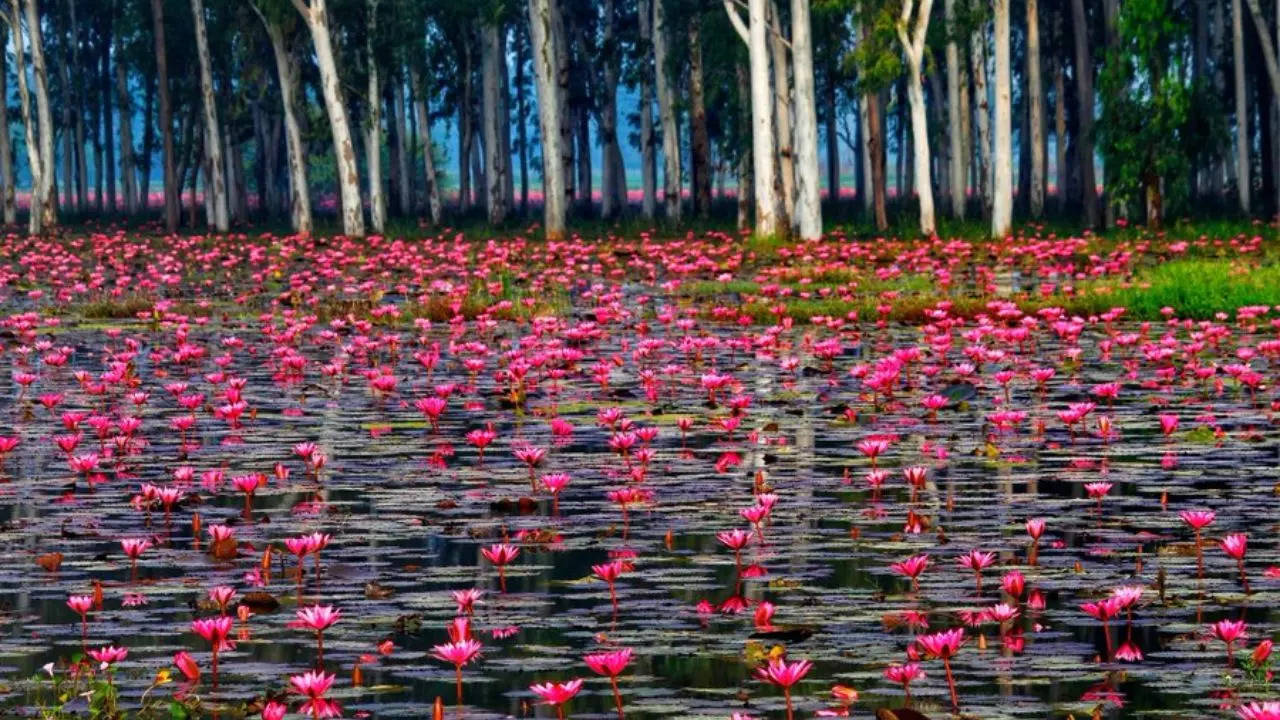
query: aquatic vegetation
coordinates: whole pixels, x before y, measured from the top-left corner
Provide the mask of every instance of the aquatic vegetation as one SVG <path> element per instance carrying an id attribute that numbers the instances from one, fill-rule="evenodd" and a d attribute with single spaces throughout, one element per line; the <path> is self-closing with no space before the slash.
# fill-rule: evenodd
<path id="1" fill-rule="evenodd" d="M 0 567 L 6 682 L 0 685 L 0 714 L 263 717 L 448 717 L 544 716 L 640 718 L 854 717 L 879 711 L 1000 718 L 1120 716 L 1272 717 L 1277 699 L 1273 653 L 1280 588 L 1274 514 L 1280 415 L 1280 307 L 1212 305 L 1235 291 L 1196 293 L 1194 303 L 1140 310 L 1144 282 L 1188 273 L 1170 263 L 1227 263 L 1253 294 L 1271 291 L 1244 279 L 1271 250 L 1249 238 L 1021 236 L 987 243 L 945 240 L 771 242 L 767 262 L 730 233 L 477 242 L 452 232 L 419 238 L 172 237 L 116 232 L 52 239 L 0 237 L 0 359 L 9 399 L 0 409 L 0 538 L 13 560 Z"/>

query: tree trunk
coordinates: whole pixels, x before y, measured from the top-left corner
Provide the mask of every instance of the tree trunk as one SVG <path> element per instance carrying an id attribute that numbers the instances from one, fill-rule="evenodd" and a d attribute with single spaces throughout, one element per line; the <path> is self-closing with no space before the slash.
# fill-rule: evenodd
<path id="1" fill-rule="evenodd" d="M 176 232 L 179 222 L 179 206 L 180 180 L 177 176 L 173 131 L 173 121 L 168 74 L 165 37 L 164 4 L 163 0 L 151 0 L 151 10 L 155 53 L 159 108 L 159 119 L 163 148 L 163 171 L 165 210 L 164 214 L 166 230 L 170 233 Z"/>
<path id="2" fill-rule="evenodd" d="M 962 72 L 958 47 L 953 36 L 955 29 L 955 0 L 945 0 L 945 16 L 948 33 L 945 53 L 947 72 L 948 137 L 950 149 L 950 180 L 949 185 L 952 215 L 963 220 L 965 213 L 967 182 L 967 157 L 961 119 L 968 103 L 962 105 L 960 96 Z"/>
<path id="3" fill-rule="evenodd" d="M 866 215 L 872 215 L 873 209 L 873 194 L 870 190 L 870 179 L 872 175 L 872 162 L 870 148 L 870 124 L 868 120 L 871 112 L 869 98 L 871 93 L 863 93 L 859 98 L 859 120 L 858 124 L 861 167 L 858 192 L 862 200 L 863 210 Z"/>
<path id="4" fill-rule="evenodd" d="M 979 191 L 983 202 L 984 217 L 989 215 L 992 209 L 992 163 L 991 159 L 992 145 L 989 97 L 987 87 L 987 70 L 986 53 L 987 43 L 985 22 L 971 34 L 971 58 L 973 89 L 973 108 L 976 121 L 977 143 L 975 172 Z"/>
<path id="5" fill-rule="evenodd" d="M 75 207 L 75 171 L 78 152 L 75 143 L 75 106 L 73 95 L 72 65 L 68 61 L 60 64 L 62 87 L 67 89 L 67 99 L 62 105 L 62 156 L 62 207 L 69 209 Z M 57 190 L 55 185 L 54 194 L 55 203 Z M 56 172 L 51 166 L 50 172 Z"/>
<path id="6" fill-rule="evenodd" d="M 431 121 L 426 100 L 426 90 L 416 69 L 410 69 L 410 81 L 414 89 L 414 103 L 422 140 L 428 212 L 433 225 L 438 225 L 442 219 L 442 203 L 433 155 L 433 146 L 431 138 Z"/>
<path id="7" fill-rule="evenodd" d="M 505 31 L 499 37 L 500 88 L 499 139 L 501 164 L 503 179 L 502 191 L 508 214 L 514 205 L 514 189 L 513 170 L 511 161 L 512 151 L 510 120 L 512 109 L 511 92 L 507 61 L 508 54 L 507 35 Z"/>
<path id="8" fill-rule="evenodd" d="M 382 90 L 378 64 L 375 54 L 375 40 L 377 32 L 377 12 L 378 0 L 367 0 L 368 27 L 366 34 L 365 61 L 367 65 L 367 77 L 365 130 L 366 160 L 371 226 L 374 232 L 381 234 L 385 231 L 386 205 L 382 179 L 381 154 L 383 140 L 381 104 Z"/>
<path id="9" fill-rule="evenodd" d="M 507 211 L 505 184 L 505 164 L 502 156 L 503 148 L 500 140 L 501 126 L 501 116 L 505 111 L 505 104 L 501 99 L 501 88 L 500 75 L 502 71 L 500 34 L 505 31 L 496 24 L 486 24 L 481 30 L 483 125 L 483 141 L 485 152 L 486 177 L 485 196 L 489 224 L 497 226 L 505 222 Z"/>
<path id="10" fill-rule="evenodd" d="M 812 51 L 812 42 L 809 0 L 792 0 L 792 46 L 796 116 L 795 141 L 797 172 L 796 223 L 802 240 L 819 239 L 822 234 L 822 212 L 820 198 L 816 101 Z M 933 0 L 924 0 L 927 5 Z"/>
<path id="11" fill-rule="evenodd" d="M 705 104 L 704 75 L 701 36 L 702 18 L 700 13 L 690 20 L 688 32 L 690 67 L 690 106 L 693 196 L 694 210 L 699 217 L 705 218 L 709 216 L 711 201 L 711 180 L 710 145 Z"/>
<path id="12" fill-rule="evenodd" d="M 1029 104 L 1028 119 L 1030 130 L 1029 136 L 1031 159 L 1031 170 L 1029 208 L 1032 218 L 1039 219 L 1043 213 L 1045 188 L 1045 129 L 1043 87 L 1040 62 L 1040 44 L 1038 22 L 1038 0 L 1026 0 L 1027 23 L 1026 34 L 1027 74 L 1027 100 Z"/>
<path id="13" fill-rule="evenodd" d="M 574 151 L 576 126 L 572 105 L 574 98 L 570 84 L 573 77 L 570 60 L 572 41 L 567 31 L 561 9 L 560 0 L 551 0 L 549 4 L 551 21 L 550 28 L 555 40 L 553 44 L 555 52 L 557 94 L 560 104 L 560 135 L 561 166 L 565 184 L 565 204 L 567 213 L 572 200 L 578 197 L 574 171 L 575 167 Z"/>
<path id="14" fill-rule="evenodd" d="M 1060 212 L 1065 209 L 1067 181 L 1067 140 L 1065 82 L 1062 60 L 1055 51 L 1053 58 L 1054 106 L 1055 164 L 1055 186 L 1054 191 L 1057 201 L 1057 206 Z"/>
<path id="15" fill-rule="evenodd" d="M 762 236 L 774 236 L 780 233 L 786 225 L 779 216 L 775 173 L 774 96 L 770 81 L 770 50 L 767 0 L 749 0 L 749 53 L 751 84 L 751 106 L 753 134 L 752 150 L 756 203 L 756 234 Z"/>
<path id="16" fill-rule="evenodd" d="M 408 125 L 406 121 L 405 78 L 403 74 L 397 73 L 392 84 L 392 105 L 393 125 L 396 137 L 394 146 L 397 175 L 397 210 L 403 217 L 412 214 L 413 208 L 412 174 L 408 150 Z"/>
<path id="17" fill-rule="evenodd" d="M 155 128 L 156 124 L 153 119 L 158 83 L 157 75 L 154 71 L 147 77 L 143 111 L 143 138 L 142 151 L 136 158 L 138 178 L 138 207 L 143 211 L 149 210 L 150 204 L 150 195 L 152 160 L 155 142 Z"/>
<path id="18" fill-rule="evenodd" d="M 223 170 L 222 141 L 211 69 L 211 62 L 205 23 L 203 0 L 191 0 L 191 7 L 194 19 L 194 30 L 199 61 L 201 96 L 204 114 L 205 141 L 210 169 L 209 178 L 211 187 L 206 187 L 206 192 L 212 192 L 213 224 L 218 232 L 227 232 L 230 228 L 226 179 Z"/>
<path id="19" fill-rule="evenodd" d="M 43 206 L 42 193 L 45 187 L 45 174 L 53 170 L 44 166 L 40 152 L 39 134 L 32 113 L 30 95 L 27 82 L 26 61 L 26 42 L 23 36 L 19 5 L 16 1 L 10 5 L 9 25 L 14 34 L 14 46 L 15 70 L 18 81 L 20 106 L 24 129 L 29 171 L 31 176 L 31 191 L 29 217 L 29 234 L 38 235 L 43 231 L 43 213 L 39 210 Z"/>
<path id="20" fill-rule="evenodd" d="M 1082 205 L 1087 228 L 1097 228 L 1100 219 L 1094 167 L 1094 143 L 1093 134 L 1094 116 L 1093 65 L 1088 46 L 1088 29 L 1083 0 L 1071 0 L 1073 21 L 1072 34 L 1074 40 L 1078 115 L 1076 144 L 1079 154 Z"/>
<path id="21" fill-rule="evenodd" d="M 308 6 L 304 0 L 293 0 L 311 35 L 320 74 L 321 86 L 334 145 L 334 150 L 340 194 L 343 232 L 348 237 L 360 238 L 366 235 L 357 162 L 349 122 L 330 34 L 326 0 L 311 0 Z"/>
<path id="22" fill-rule="evenodd" d="M 782 29 L 776 0 L 769 0 L 769 43 L 772 59 L 774 108 L 775 118 L 777 176 L 780 181 L 781 205 L 784 216 L 779 223 L 790 231 L 795 221 L 795 170 L 790 90 L 791 84 L 789 76 L 786 43 L 782 36 Z"/>
<path id="23" fill-rule="evenodd" d="M 3 221 L 6 226 L 12 226 L 17 222 L 16 207 L 16 193 L 12 143 L 7 120 L 0 127 L 0 176 L 3 210 Z M 7 46 L 6 27 L 0 24 L 0 97 L 8 98 L 7 68 L 7 54 L 3 48 Z M 21 47 L 16 42 L 15 47 Z"/>
<path id="24" fill-rule="evenodd" d="M 603 81 L 603 95 L 600 102 L 599 131 L 602 148 L 602 217 L 607 220 L 616 218 L 626 206 L 626 193 L 625 174 L 617 130 L 617 95 L 620 55 L 616 43 L 616 21 L 614 0 L 603 0 L 601 14 Z"/>
<path id="25" fill-rule="evenodd" d="M 41 174 L 41 187 L 38 195 L 33 194 L 32 214 L 38 210 L 41 217 L 40 228 L 45 232 L 58 224 L 56 199 L 53 188 L 54 134 L 48 87 L 46 64 L 43 48 L 38 0 L 25 0 L 25 9 L 28 26 L 29 44 L 36 95 L 38 125 L 40 130 L 39 147 L 40 163 L 44 170 Z"/>
<path id="26" fill-rule="evenodd" d="M 750 213 L 754 200 L 754 189 L 752 173 L 752 149 L 746 146 L 745 142 L 741 142 L 737 164 L 737 228 L 742 231 L 750 226 Z M 738 136 L 742 141 L 752 134 L 752 118 L 746 99 L 750 97 L 751 85 L 748 68 L 739 61 L 735 63 L 738 96 L 743 100 L 739 103 Z"/>
<path id="27" fill-rule="evenodd" d="M 668 222 L 677 223 L 681 220 L 682 193 L 680 140 L 675 95 L 669 72 L 667 53 L 668 35 L 665 19 L 665 0 L 652 0 L 654 12 L 653 21 L 653 51 L 657 96 L 662 132 L 662 143 L 664 166 L 664 208 Z"/>
<path id="28" fill-rule="evenodd" d="M 932 0 L 921 0 L 919 8 L 913 19 L 914 0 L 905 0 L 896 29 L 907 60 L 907 92 L 910 106 L 914 160 L 914 171 L 920 211 L 920 232 L 926 238 L 936 235 L 936 225 L 930 166 L 931 162 L 925 101 L 921 74 L 924 49 L 932 3 Z M 996 0 L 997 5 L 1008 0 Z"/>
<path id="29" fill-rule="evenodd" d="M 992 220 L 991 233 L 993 238 L 1003 238 L 1009 234 L 1012 224 L 1012 164 L 1010 22 L 1009 0 L 994 0 L 995 69 L 995 128 Z"/>
<path id="30" fill-rule="evenodd" d="M 563 240 L 565 235 L 565 211 L 566 191 L 561 143 L 561 112 L 563 105 L 559 97 L 557 36 L 554 26 L 556 0 L 528 0 L 532 51 L 537 85 L 539 121 L 543 147 L 544 232 L 547 240 Z"/>
<path id="31" fill-rule="evenodd" d="M 228 197 L 229 209 L 233 222 L 243 225 L 249 223 L 249 198 L 247 188 L 243 157 L 243 143 L 235 142 L 231 136 L 230 129 L 223 133 L 227 140 L 227 149 L 226 156 L 229 165 L 227 175 L 229 192 Z"/>
<path id="32" fill-rule="evenodd" d="M 307 167 L 307 156 L 297 115 L 297 96 L 299 77 L 299 70 L 294 58 L 286 46 L 283 31 L 279 24 L 268 20 L 263 14 L 258 13 L 266 29 L 273 53 L 281 95 L 291 194 L 291 217 L 294 231 L 303 236 L 309 236 L 312 231 L 312 215 Z M 256 12 L 257 7 L 251 4 Z"/>
<path id="33" fill-rule="evenodd" d="M 578 204 L 584 216 L 589 216 L 593 210 L 592 169 L 590 131 L 590 113 L 587 106 L 583 104 L 574 109 L 573 114 L 575 119 L 574 126 L 576 135 L 575 140 L 577 150 L 575 156 L 577 175 L 576 190 L 578 194 Z"/>
<path id="34" fill-rule="evenodd" d="M 472 53 L 469 31 L 463 38 L 463 52 L 462 56 L 463 74 L 461 80 L 461 101 L 458 106 L 459 116 L 459 151 L 458 155 L 459 173 L 459 208 L 463 213 L 472 206 L 472 178 L 470 167 L 474 134 L 473 121 L 473 92 Z"/>
<path id="35" fill-rule="evenodd" d="M 841 188 L 839 144 L 836 67 L 829 65 L 827 69 L 827 81 L 824 87 L 824 119 L 826 138 L 826 154 L 828 189 L 828 198 L 832 208 L 839 206 Z"/>
<path id="36" fill-rule="evenodd" d="M 106 18 L 101 31 L 102 36 L 99 45 L 99 104 L 102 121 L 102 134 L 105 153 L 105 178 L 107 209 L 113 214 L 119 211 L 116 176 L 114 114 L 112 98 L 110 62 L 114 31 L 115 0 L 109 0 L 107 4 Z"/>
<path id="37" fill-rule="evenodd" d="M 1246 87 L 1245 42 L 1243 30 L 1243 11 L 1242 0 L 1232 0 L 1232 33 L 1236 134 L 1236 179 L 1238 200 L 1240 211 L 1247 216 L 1251 211 L 1250 140 L 1248 114 L 1248 99 Z"/>
<path id="38" fill-rule="evenodd" d="M 525 92 L 525 69 L 528 52 L 528 38 L 522 22 L 517 28 L 517 42 L 515 75 L 517 114 L 520 121 L 517 125 L 517 141 L 519 148 L 520 176 L 521 216 L 526 215 L 528 211 L 529 183 L 529 143 L 527 135 L 527 106 Z"/>
<path id="39" fill-rule="evenodd" d="M 640 66 L 640 147 L 642 159 L 642 216 L 646 219 L 652 219 L 656 213 L 656 156 L 652 113 L 653 93 L 653 70 L 650 66 L 647 48 L 652 42 L 652 0 L 638 0 L 639 30 L 642 48 Z"/>
<path id="40" fill-rule="evenodd" d="M 71 78 L 68 88 L 72 93 L 68 108 L 72 114 L 74 131 L 76 210 L 83 214 L 89 209 L 88 198 L 88 166 L 85 154 L 86 138 L 84 119 L 86 113 L 84 101 L 85 92 L 84 71 L 79 50 L 82 40 L 77 18 L 77 0 L 67 0 L 70 24 L 71 60 L 69 71 Z M 71 132 L 71 127 L 66 131 Z"/>

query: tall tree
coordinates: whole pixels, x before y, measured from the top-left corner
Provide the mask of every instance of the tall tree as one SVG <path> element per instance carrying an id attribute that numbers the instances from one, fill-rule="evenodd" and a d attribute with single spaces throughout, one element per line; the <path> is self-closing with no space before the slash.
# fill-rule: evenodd
<path id="1" fill-rule="evenodd" d="M 4 224 L 10 226 L 16 223 L 16 193 L 12 143 L 7 118 L 0 126 L 0 178 L 2 198 Z M 8 98 L 8 84 L 7 80 L 8 70 L 7 57 L 4 48 L 7 44 L 7 26 L 0 26 L 0 97 Z"/>
<path id="2" fill-rule="evenodd" d="M 205 13 L 203 0 L 191 0 L 200 73 L 201 98 L 204 112 L 204 136 L 209 165 L 210 190 L 214 212 L 213 223 L 218 232 L 227 232 L 229 228 L 228 202 L 222 150 L 223 145 L 214 90 L 208 40 L 205 23 Z"/>
<path id="3" fill-rule="evenodd" d="M 795 217 L 795 156 L 793 142 L 792 106 L 787 43 L 783 35 L 782 25 L 776 0 L 769 0 L 769 32 L 768 36 L 773 75 L 774 121 L 776 149 L 775 163 L 778 167 L 783 217 L 781 224 L 790 229 Z"/>
<path id="4" fill-rule="evenodd" d="M 503 97 L 501 77 L 505 72 L 501 36 L 506 30 L 499 25 L 499 19 L 490 18 L 481 30 L 482 64 L 483 128 L 483 139 L 485 150 L 486 181 L 485 196 L 489 223 L 499 225 L 505 221 L 508 209 L 505 189 L 507 174 L 503 143 L 501 139 L 502 117 L 506 112 L 506 103 Z"/>
<path id="5" fill-rule="evenodd" d="M 752 155 L 756 212 L 755 233 L 761 236 L 775 236 L 784 228 L 779 213 L 776 185 L 773 109 L 774 97 L 770 79 L 770 59 L 768 9 L 767 0 L 748 0 L 748 24 L 744 25 L 732 0 L 724 0 L 724 7 L 736 31 L 748 45 L 750 85 L 750 100 L 752 132 Z"/>
<path id="6" fill-rule="evenodd" d="M 679 123 L 668 55 L 669 33 L 666 21 L 666 0 L 653 0 L 653 36 L 652 41 L 657 95 L 662 133 L 662 143 L 664 167 L 663 192 L 666 217 L 669 222 L 679 222 L 681 218 L 682 194 L 682 177 Z"/>
<path id="7" fill-rule="evenodd" d="M 168 71 L 167 49 L 165 35 L 164 0 L 151 0 L 151 15 L 152 19 L 159 109 L 159 123 L 161 131 L 163 150 L 164 213 L 166 230 L 171 233 L 176 232 L 179 222 L 179 207 L 180 179 L 177 174 L 174 143 L 173 118 Z"/>
<path id="8" fill-rule="evenodd" d="M 914 0 L 904 0 L 896 29 L 906 60 L 907 74 L 907 93 L 910 106 L 916 187 L 920 211 L 919 224 L 922 235 L 928 238 L 936 233 L 936 223 L 931 178 L 928 127 L 922 77 L 924 50 L 932 4 L 932 0 L 921 0 L 917 9 Z M 1008 0 L 996 0 L 997 5 Z"/>
<path id="9" fill-rule="evenodd" d="M 561 135 L 561 113 L 563 106 L 559 96 L 557 49 L 557 33 L 554 26 L 556 0 L 528 0 L 528 7 L 533 61 L 537 85 L 539 124 L 542 139 L 544 215 L 544 233 L 549 240 L 562 240 L 565 234 L 566 192 Z"/>
<path id="10" fill-rule="evenodd" d="M 994 0 L 994 45 L 995 49 L 994 128 L 993 174 L 992 237 L 1003 238 L 1010 232 L 1012 223 L 1012 160 L 1010 22 L 1009 0 Z"/>
<path id="11" fill-rule="evenodd" d="M 1081 188 L 1081 201 L 1087 227 L 1096 228 L 1100 220 L 1094 165 L 1094 125 L 1095 99 L 1093 87 L 1093 63 L 1088 44 L 1088 24 L 1083 0 L 1072 0 L 1072 35 L 1074 40 L 1077 101 L 1077 129 L 1076 146 L 1078 151 Z"/>
<path id="12" fill-rule="evenodd" d="M 382 87 L 378 57 L 375 52 L 378 29 L 378 12 L 379 0 L 366 0 L 367 24 L 365 35 L 365 59 L 367 79 L 367 89 L 365 97 L 365 128 L 366 164 L 371 225 L 374 232 L 381 233 L 385 232 L 386 204 L 382 179 L 381 152 L 384 136 L 382 126 Z"/>
<path id="13" fill-rule="evenodd" d="M 1246 69 L 1244 22 L 1243 16 L 1245 11 L 1241 0 L 1231 0 L 1231 12 L 1236 132 L 1236 176 L 1237 194 L 1241 213 L 1251 213 L 1251 187 L 1249 115 L 1249 105 L 1246 84 Z M 1264 36 L 1270 31 L 1263 28 L 1260 34 Z M 1260 29 L 1265 27 L 1262 22 L 1256 23 Z"/>
<path id="14" fill-rule="evenodd" d="M 809 0 L 791 0 L 792 45 L 796 116 L 795 143 L 798 170 L 797 177 L 796 222 L 800 237 L 806 240 L 819 238 L 822 234 L 822 212 L 820 199 L 817 122 L 810 5 Z"/>
<path id="15" fill-rule="evenodd" d="M 359 175 L 346 107 L 332 44 L 326 0 L 291 0 L 309 30 L 320 76 L 320 82 L 333 141 L 338 183 L 340 192 L 343 233 L 349 237 L 363 237 L 365 233 L 363 209 L 360 193 Z"/>
<path id="16" fill-rule="evenodd" d="M 991 110 L 987 79 L 987 23 L 984 19 L 977 24 L 970 36 L 973 95 L 972 105 L 976 128 L 975 172 L 978 190 L 983 202 L 984 216 L 991 212 L 993 198 L 992 191 L 992 161 Z"/>
<path id="17" fill-rule="evenodd" d="M 415 113 L 421 132 L 422 151 L 424 158 L 424 170 L 429 218 L 433 224 L 439 224 L 442 220 L 443 212 L 441 194 L 433 155 L 434 151 L 431 136 L 431 118 L 426 99 L 427 92 L 421 80 L 420 74 L 416 68 L 410 68 L 410 82 L 414 90 Z"/>
<path id="18" fill-rule="evenodd" d="M 1026 71 L 1029 135 L 1031 170 L 1029 208 L 1032 217 L 1038 219 L 1043 213 L 1045 186 L 1045 127 L 1043 82 L 1041 72 L 1041 57 L 1038 0 L 1026 0 Z"/>
<path id="19" fill-rule="evenodd" d="M 707 217 L 710 211 L 711 191 L 710 141 L 707 122 L 705 98 L 703 56 L 701 35 L 702 13 L 695 13 L 688 25 L 690 108 L 691 141 L 693 198 L 694 208 L 699 217 Z"/>
<path id="20" fill-rule="evenodd" d="M 606 219 L 612 219 L 622 213 L 627 203 L 626 174 L 618 134 L 618 117 L 617 98 L 619 79 L 620 52 L 616 29 L 617 21 L 614 0 L 604 0 L 601 6 L 602 41 L 601 45 L 602 79 L 602 94 L 599 107 L 599 137 L 602 148 L 602 216 Z"/>
<path id="21" fill-rule="evenodd" d="M 311 234 L 313 224 L 310 197 L 306 150 L 298 117 L 297 100 L 299 81 L 299 68 L 295 57 L 286 39 L 285 18 L 279 10 L 269 15 L 255 4 L 260 0 L 254 0 L 251 6 L 258 15 L 265 27 L 272 50 L 277 73 L 277 82 L 280 92 L 290 186 L 290 204 L 292 225 L 295 232 L 304 236 Z"/>
<path id="22" fill-rule="evenodd" d="M 44 193 L 53 191 L 49 178 L 53 171 L 52 164 L 45 165 L 46 156 L 42 152 L 44 140 L 32 112 L 26 67 L 27 43 L 24 39 L 21 0 L 10 0 L 6 20 L 13 35 L 15 66 L 18 83 L 20 106 L 25 134 L 25 143 L 32 186 L 28 227 L 31 235 L 43 233 L 45 215 L 40 209 L 49 204 Z"/>
<path id="23" fill-rule="evenodd" d="M 957 33 L 955 0 L 945 0 L 945 13 L 947 37 L 945 51 L 947 76 L 948 135 L 951 159 L 949 188 L 951 196 L 951 212 L 956 218 L 963 219 L 965 214 L 968 162 L 963 118 L 967 115 L 967 82 L 963 83 L 964 72 L 956 39 Z M 966 100 L 962 101 L 962 91 Z"/>

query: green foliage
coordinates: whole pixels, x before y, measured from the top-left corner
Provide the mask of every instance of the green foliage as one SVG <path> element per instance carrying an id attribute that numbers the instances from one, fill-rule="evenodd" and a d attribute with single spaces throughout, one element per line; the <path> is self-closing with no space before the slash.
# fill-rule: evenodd
<path id="1" fill-rule="evenodd" d="M 1116 41 L 1108 51 L 1099 78 L 1103 109 L 1098 127 L 1099 150 L 1105 159 L 1106 185 L 1113 198 L 1127 205 L 1142 204 L 1150 192 L 1166 196 L 1175 208 L 1189 195 L 1187 181 L 1192 158 L 1203 152 L 1218 131 L 1207 113 L 1191 112 L 1192 107 L 1208 107 L 1207 88 L 1190 84 L 1180 49 L 1188 42 L 1188 24 L 1179 16 L 1171 0 L 1131 0 L 1122 4 L 1116 24 Z"/>
<path id="2" fill-rule="evenodd" d="M 874 93 L 889 88 L 903 73 L 903 65 L 900 54 L 901 50 L 895 29 L 900 11 L 900 4 L 893 0 L 886 2 L 882 0 L 866 0 L 859 3 L 857 10 L 858 21 L 863 32 L 846 63 L 856 73 L 858 90 L 862 93 Z"/>

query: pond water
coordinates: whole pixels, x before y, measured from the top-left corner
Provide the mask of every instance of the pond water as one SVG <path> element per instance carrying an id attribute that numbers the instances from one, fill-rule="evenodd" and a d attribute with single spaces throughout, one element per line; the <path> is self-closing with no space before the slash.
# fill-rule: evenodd
<path id="1" fill-rule="evenodd" d="M 232 718 L 255 714 L 268 695 L 298 709 L 287 678 L 319 665 L 338 676 L 329 694 L 348 717 L 423 718 L 440 697 L 447 717 L 554 717 L 529 689 L 532 683 L 581 677 L 585 687 L 564 708 L 572 718 L 616 717 L 610 683 L 581 662 L 584 654 L 625 647 L 636 654 L 618 680 L 627 718 L 785 717 L 783 693 L 752 675 L 771 651 L 815 666 L 791 691 L 797 717 L 834 707 L 832 684 L 858 689 L 854 717 L 905 705 L 904 689 L 884 677 L 885 667 L 906 662 L 916 635 L 964 626 L 967 640 L 951 662 L 961 713 L 975 717 L 1226 717 L 1239 700 L 1271 697 L 1271 686 L 1246 671 L 1250 651 L 1280 624 L 1276 497 L 1280 452 L 1268 361 L 1252 361 L 1267 383 L 1255 394 L 1223 371 L 1199 380 L 1193 368 L 1238 362 L 1236 350 L 1266 343 L 1275 331 L 1229 325 L 1222 343 L 1205 342 L 1203 326 L 1094 322 L 1070 332 L 1046 316 L 1020 335 L 1015 317 L 922 328 L 855 323 L 765 328 L 676 319 L 650 284 L 628 284 L 610 300 L 578 288 L 559 318 L 362 325 L 278 312 L 263 317 L 212 310 L 106 322 L 63 316 L 58 326 L 30 326 L 14 305 L 0 362 L 9 377 L 0 434 L 17 438 L 0 482 L 0 688 L 7 713 L 31 716 L 56 704 L 43 665 L 64 679 L 83 647 L 125 646 L 129 654 L 110 669 L 122 709 Z M 471 624 L 483 654 L 462 670 L 464 708 L 456 708 L 454 667 L 431 656 L 457 611 L 451 591 L 483 589 Z M 251 616 L 236 619 L 213 686 L 209 644 L 192 631 L 192 620 L 219 614 L 207 592 L 217 585 L 256 595 Z M 912 706 L 933 718 L 951 712 L 943 663 L 921 656 L 925 676 L 910 684 Z M 766 491 L 777 499 L 736 565 L 717 532 L 752 527 L 739 513 Z M 1110 622 L 1110 637 L 1079 605 L 1104 599 L 1118 586 L 1140 586 L 1140 598 Z M 315 632 L 291 626 L 297 607 L 319 603 L 340 610 L 318 661 Z M 515 452 L 528 446 L 546 450 L 532 475 L 568 474 L 558 498 L 530 488 L 530 468 Z M 1224 618 L 1247 621 L 1231 667 L 1208 625 Z M 1217 538 L 1247 532 L 1249 594 Z M 328 546 L 299 566 L 283 541 L 316 531 L 332 536 Z M 1204 534 L 1202 579 L 1192 534 L 1178 514 L 1196 508 L 1217 512 Z M 980 595 L 959 558 L 975 548 L 995 554 Z M 521 550 L 501 574 L 480 550 L 505 540 Z M 930 557 L 916 587 L 891 566 L 921 553 Z M 614 603 L 592 566 L 622 559 Z M 179 491 L 169 513 L 159 500 L 134 500 L 146 483 Z M 67 596 L 95 594 L 103 598 L 83 627 Z M 185 649 L 201 667 L 200 681 L 186 684 L 172 658 Z M 236 547 L 212 553 L 209 526 L 231 527 Z M 435 429 L 415 403 L 447 395 Z M 129 537 L 152 542 L 132 567 L 119 542 Z M 1004 624 L 976 614 L 1002 601 L 1017 609 Z M 1096 405 L 1069 429 L 1058 414 L 1083 401 Z M 1046 522 L 1034 566 L 1025 521 Z M 248 509 L 236 477 L 263 474 Z M 1021 572 L 1027 588 L 1016 596 L 1002 590 L 1002 576 Z M 481 456 L 467 434 L 489 426 L 495 435 Z M 626 511 L 607 494 L 622 487 L 641 491 Z M 766 601 L 775 606 L 771 630 L 757 628 L 756 611 Z M 318 470 L 295 445 L 312 442 L 326 460 Z M 90 454 L 97 466 L 78 473 L 68 459 Z M 876 437 L 887 442 L 874 459 L 859 444 Z M 88 714 L 88 701 L 72 697 L 64 712 Z M 915 491 L 903 477 L 912 466 L 925 469 Z M 887 471 L 879 491 L 866 481 L 873 467 Z M 1122 645 L 1143 657 L 1126 663 L 1113 657 Z M 1100 502 L 1084 486 L 1113 483 Z M 870 389 L 881 371 L 891 376 L 885 392 Z M 1178 417 L 1178 428 L 1162 433 L 1161 415 Z M 934 413 L 923 402 L 933 394 L 947 402 Z M 1120 384 L 1113 401 L 1098 385 Z M 163 668 L 174 681 L 152 686 Z M 1056 371 L 1040 384 L 1037 367 Z"/>

